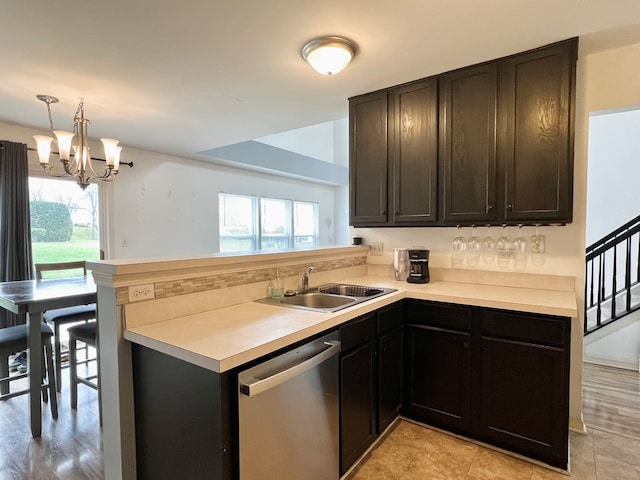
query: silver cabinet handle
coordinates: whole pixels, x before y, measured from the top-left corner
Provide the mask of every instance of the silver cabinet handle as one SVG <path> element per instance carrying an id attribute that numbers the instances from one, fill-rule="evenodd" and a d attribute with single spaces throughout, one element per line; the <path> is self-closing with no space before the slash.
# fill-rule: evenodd
<path id="1" fill-rule="evenodd" d="M 324 343 L 329 347 L 316 355 L 306 360 L 287 369 L 277 373 L 269 377 L 249 382 L 239 382 L 239 389 L 241 393 L 250 397 L 261 393 L 285 382 L 313 368 L 341 351 L 341 345 L 340 341 L 330 341 Z"/>

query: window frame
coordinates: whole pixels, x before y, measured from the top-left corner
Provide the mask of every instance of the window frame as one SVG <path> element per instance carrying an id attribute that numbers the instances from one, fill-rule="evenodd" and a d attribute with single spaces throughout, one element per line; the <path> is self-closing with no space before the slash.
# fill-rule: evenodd
<path id="1" fill-rule="evenodd" d="M 108 199 L 111 194 L 111 185 L 104 185 L 104 182 L 92 182 L 90 186 L 95 186 L 97 197 L 97 206 L 96 217 L 98 232 L 97 238 L 98 256 L 100 260 L 107 258 L 109 241 L 109 225 L 106 220 L 109 218 L 106 212 L 108 212 Z M 30 168 L 28 173 L 29 179 L 33 179 L 51 181 L 66 182 L 73 184 L 74 188 L 80 189 L 75 178 L 68 176 L 53 177 L 45 174 L 39 170 L 32 171 Z M 29 201 L 32 202 L 32 195 L 30 190 L 29 197 Z M 37 259 L 32 256 L 34 263 L 37 263 Z M 80 258 L 74 258 L 68 260 L 76 260 Z M 91 262 L 92 259 L 83 259 Z M 33 249 L 33 239 L 32 241 L 32 251 Z"/>
<path id="2" fill-rule="evenodd" d="M 279 198 L 267 196 L 247 195 L 224 192 L 219 192 L 219 251 L 222 253 L 232 253 L 252 251 L 283 251 L 293 249 L 303 249 L 316 248 L 319 243 L 319 203 L 306 200 L 298 200 Z M 253 250 L 227 250 L 223 249 L 223 239 L 225 236 L 221 233 L 224 226 L 224 216 L 225 200 L 225 196 L 231 196 L 247 198 L 252 200 L 252 222 L 253 228 L 252 239 L 252 244 Z M 281 202 L 285 204 L 285 235 L 287 247 L 274 249 L 269 248 L 265 248 L 264 241 L 268 234 L 263 229 L 263 222 L 264 218 L 263 207 L 268 201 Z M 313 235 L 298 235 L 302 236 L 313 237 L 312 245 L 307 247 L 300 247 L 296 246 L 296 231 L 295 212 L 297 204 L 304 205 L 312 205 L 314 217 Z"/>

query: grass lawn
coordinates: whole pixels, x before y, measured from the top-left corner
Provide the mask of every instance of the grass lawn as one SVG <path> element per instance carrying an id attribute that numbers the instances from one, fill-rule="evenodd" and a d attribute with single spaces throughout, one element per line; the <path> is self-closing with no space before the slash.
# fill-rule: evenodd
<path id="1" fill-rule="evenodd" d="M 91 240 L 91 228 L 74 226 L 71 240 L 67 242 L 36 242 L 32 243 L 34 263 L 47 263 L 71 261 L 84 260 L 99 260 L 99 239 Z M 59 272 L 61 276 L 68 276 L 69 272 Z M 48 276 L 54 277 L 55 272 L 51 272 Z"/>

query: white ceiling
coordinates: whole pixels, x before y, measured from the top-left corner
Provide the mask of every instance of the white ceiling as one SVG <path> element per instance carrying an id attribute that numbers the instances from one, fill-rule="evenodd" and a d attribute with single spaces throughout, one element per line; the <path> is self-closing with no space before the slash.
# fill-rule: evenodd
<path id="1" fill-rule="evenodd" d="M 70 129 L 79 98 L 85 98 L 85 115 L 91 120 L 90 137 L 117 137 L 123 145 L 207 160 L 201 151 L 348 116 L 348 97 L 577 36 L 584 37 L 580 47 L 607 48 L 621 42 L 640 42 L 640 0 L 323 0 L 171 0 L 7 0 L 0 9 L 0 121 L 48 130 L 46 106 L 34 97 L 39 93 L 60 97 L 60 103 L 52 107 L 55 128 Z M 320 35 L 339 35 L 351 38 L 360 47 L 356 58 L 346 70 L 332 78 L 316 74 L 300 57 L 300 49 L 307 40 Z"/>

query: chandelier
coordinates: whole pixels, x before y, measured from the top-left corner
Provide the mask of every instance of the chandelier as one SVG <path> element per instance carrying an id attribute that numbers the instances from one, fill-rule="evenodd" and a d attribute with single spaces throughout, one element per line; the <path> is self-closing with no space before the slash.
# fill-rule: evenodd
<path id="1" fill-rule="evenodd" d="M 105 160 L 91 158 L 87 131 L 87 127 L 90 121 L 84 117 L 84 102 L 81 98 L 74 117 L 74 123 L 73 132 L 54 130 L 50 104 L 59 102 L 58 98 L 47 95 L 37 95 L 38 99 L 46 103 L 51 131 L 55 138 L 44 135 L 34 135 L 37 145 L 39 161 L 46 174 L 55 177 L 75 176 L 78 184 L 84 191 L 91 181 L 98 179 L 109 182 L 115 180 L 120 166 L 120 153 L 122 148 L 117 140 L 106 138 L 100 139 L 104 146 Z M 58 144 L 58 152 L 64 173 L 57 173 L 49 163 L 52 140 Z M 93 164 L 93 160 L 106 162 L 102 173 L 97 173 Z"/>

